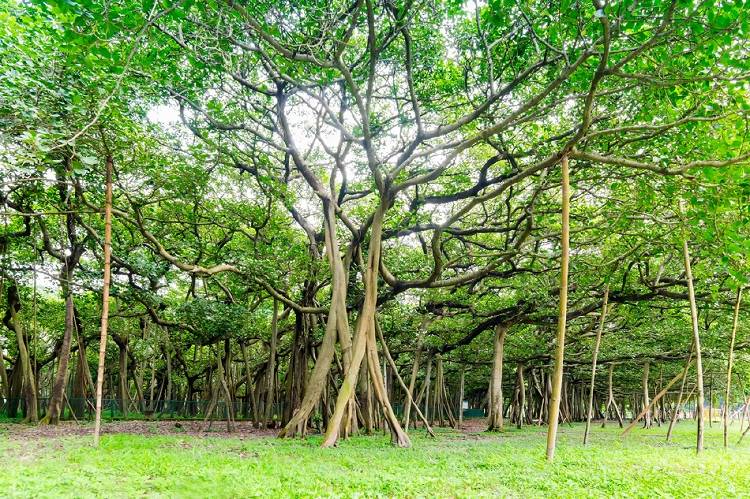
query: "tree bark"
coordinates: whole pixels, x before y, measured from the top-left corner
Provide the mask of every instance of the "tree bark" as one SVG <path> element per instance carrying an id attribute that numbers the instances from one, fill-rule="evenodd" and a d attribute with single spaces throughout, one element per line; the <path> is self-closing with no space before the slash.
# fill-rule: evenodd
<path id="1" fill-rule="evenodd" d="M 592 369 L 590 385 L 589 396 L 587 411 L 587 418 L 583 441 L 584 446 L 588 443 L 588 438 L 590 430 L 591 421 L 593 414 L 593 405 L 595 382 L 598 355 L 600 347 L 601 339 L 602 334 L 606 318 L 609 292 L 609 286 L 608 283 L 605 287 L 602 309 L 598 328 L 595 343 L 592 361 Z"/>
<path id="2" fill-rule="evenodd" d="M 26 406 L 26 416 L 23 420 L 35 423 L 39 420 L 38 413 L 37 393 L 35 376 L 31 364 L 29 352 L 27 346 L 23 324 L 18 314 L 21 308 L 21 305 L 16 284 L 11 284 L 8 289 L 7 296 L 7 309 L 3 321 L 5 325 L 15 333 L 19 352 L 20 374 Z M 7 401 L 10 403 L 10 396 Z"/>
<path id="3" fill-rule="evenodd" d="M 724 403 L 723 426 L 723 438 L 724 448 L 728 447 L 728 430 L 729 408 L 729 402 L 731 394 L 731 384 L 733 364 L 733 359 L 735 342 L 739 319 L 739 312 L 742 296 L 742 288 L 738 286 L 734 310 L 733 322 L 728 356 L 727 375 L 726 389 Z"/>
<path id="4" fill-rule="evenodd" d="M 458 424 L 457 429 L 462 429 L 463 423 L 463 408 L 464 388 L 465 370 L 463 365 L 460 372 L 459 384 L 458 407 L 457 405 L 458 415 Z"/>
<path id="5" fill-rule="evenodd" d="M 398 372 L 395 362 L 391 355 L 384 338 L 379 323 L 376 322 L 376 328 L 379 340 L 383 348 L 384 355 L 386 358 L 400 385 L 406 393 L 406 403 L 408 408 L 413 405 L 418 416 L 423 422 L 429 434 L 434 437 L 435 435 L 428 422 L 415 402 L 410 391 L 406 386 L 401 376 Z M 403 429 L 408 432 L 408 427 L 406 424 Z"/>
<path id="6" fill-rule="evenodd" d="M 521 429 L 523 423 L 525 402 L 525 392 L 524 369 L 524 364 L 520 362 L 517 364 L 516 377 L 516 391 L 517 395 L 516 400 L 516 406 L 515 410 L 516 414 L 516 425 L 518 429 Z"/>
<path id="7" fill-rule="evenodd" d="M 652 424 L 651 419 L 651 414 L 650 409 L 651 405 L 649 399 L 649 385 L 650 363 L 647 361 L 644 365 L 643 369 L 642 388 L 642 395 L 643 397 L 642 404 L 645 417 L 644 420 L 644 428 L 651 428 Z"/>
<path id="8" fill-rule="evenodd" d="M 413 361 L 410 380 L 405 399 L 404 406 L 404 415 L 403 419 L 404 423 L 404 429 L 408 432 L 410 421 L 411 408 L 414 398 L 414 392 L 420 364 L 422 347 L 422 338 L 425 330 L 428 323 L 423 319 L 420 329 Z"/>
<path id="9" fill-rule="evenodd" d="M 271 323 L 271 331 L 269 347 L 269 360 L 267 368 L 265 412 L 264 417 L 264 425 L 271 428 L 275 423 L 272 419 L 274 415 L 275 392 L 277 385 L 276 360 L 278 337 L 278 301 L 274 297 L 273 304 L 273 313 Z"/>
<path id="10" fill-rule="evenodd" d="M 368 367 L 375 395 L 382 407 L 386 419 L 390 427 L 393 443 L 401 447 L 407 447 L 411 445 L 408 435 L 404 433 L 392 409 L 385 393 L 380 371 L 375 340 L 375 318 L 377 307 L 377 285 L 382 237 L 382 226 L 386 208 L 386 200 L 382 200 L 373 217 L 367 266 L 364 271 L 364 283 L 365 295 L 353 342 L 352 362 L 339 390 L 333 414 L 328 424 L 322 445 L 328 447 L 335 445 L 339 437 L 342 419 L 352 397 L 359 373 L 359 367 L 365 355 L 368 354 Z"/>
<path id="11" fill-rule="evenodd" d="M 504 354 L 504 343 L 506 334 L 509 328 L 506 324 L 497 324 L 495 331 L 493 365 L 490 384 L 490 403 L 488 427 L 487 431 L 503 431 L 504 420 L 503 415 L 504 410 L 503 403 L 502 377 Z"/>
<path id="12" fill-rule="evenodd" d="M 664 388 L 654 396 L 653 400 L 650 401 L 634 419 L 623 432 L 622 435 L 623 436 L 627 435 L 635 426 L 639 420 L 645 416 L 647 416 L 652 407 L 657 403 L 678 380 L 682 378 L 682 373 L 678 373 Z M 686 367 L 689 367 L 690 363 L 689 361 Z"/>
<path id="13" fill-rule="evenodd" d="M 561 269 L 558 328 L 556 340 L 557 344 L 552 385 L 552 394 L 550 404 L 546 456 L 548 461 L 552 461 L 554 457 L 558 424 L 563 379 L 565 339 L 567 312 L 568 284 L 569 250 L 569 228 L 570 194 L 568 156 L 563 156 L 561 160 L 562 180 L 562 219 L 561 242 Z"/>
<path id="14" fill-rule="evenodd" d="M 72 291 L 70 287 L 70 272 L 63 272 L 63 278 L 67 281 L 63 286 L 65 298 L 65 321 L 64 334 L 62 344 L 58 354 L 58 368 L 55 377 L 47 414 L 43 420 L 46 424 L 54 425 L 58 424 L 63 410 L 62 406 L 67 377 L 73 331 L 74 327 L 74 307 Z"/>
<path id="15" fill-rule="evenodd" d="M 299 408 L 278 435 L 279 438 L 292 437 L 302 432 L 312 411 L 321 398 L 334 357 L 335 345 L 338 331 L 344 321 L 337 318 L 341 310 L 346 310 L 346 296 L 347 286 L 346 275 L 341 262 L 336 233 L 335 211 L 332 202 L 328 200 L 325 215 L 325 241 L 330 264 L 333 270 L 331 303 L 325 331 L 313 370 L 306 385 L 306 390 Z"/>
<path id="16" fill-rule="evenodd" d="M 94 446 L 98 448 L 100 435 L 102 402 L 102 393 L 104 377 L 105 361 L 108 327 L 110 282 L 111 278 L 111 240 L 112 218 L 112 180 L 113 160 L 109 155 L 106 160 L 105 177 L 106 190 L 105 197 L 105 213 L 104 256 L 104 269 L 102 295 L 102 306 L 100 336 L 96 388 L 95 422 L 94 435 Z"/>
<path id="17" fill-rule="evenodd" d="M 697 423 L 696 446 L 696 453 L 702 452 L 704 445 L 704 419 L 703 415 L 704 399 L 704 392 L 702 362 L 700 336 L 699 331 L 698 316 L 688 244 L 686 238 L 683 241 L 683 253 L 690 306 L 692 327 L 694 343 L 697 380 L 696 386 L 697 390 L 696 397 Z"/>

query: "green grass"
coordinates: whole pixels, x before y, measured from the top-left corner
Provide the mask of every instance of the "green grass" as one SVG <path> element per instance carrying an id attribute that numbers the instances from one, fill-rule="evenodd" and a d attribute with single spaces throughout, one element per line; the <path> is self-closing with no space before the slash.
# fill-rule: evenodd
<path id="1" fill-rule="evenodd" d="M 413 436 L 413 449 L 394 449 L 383 436 L 351 438 L 335 449 L 319 449 L 320 437 L 284 442 L 271 438 L 222 439 L 213 437 L 104 435 L 100 450 L 91 449 L 91 437 L 18 439 L 0 426 L 0 452 L 3 469 L 0 473 L 0 495 L 15 497 L 146 497 L 351 496 L 520 496 L 525 497 L 678 496 L 733 496 L 750 494 L 750 441 L 736 446 L 737 425 L 733 427 L 732 447 L 727 451 L 722 448 L 720 424 L 707 431 L 705 452 L 697 458 L 694 452 L 694 424 L 685 421 L 678 425 L 673 443 L 664 443 L 665 427 L 635 431 L 624 441 L 616 428 L 594 429 L 591 444 L 585 448 L 581 444 L 582 426 L 562 426 L 555 463 L 547 463 L 544 458 L 545 428 L 508 429 L 505 433 L 473 436 L 443 430 L 435 440 L 418 433 Z"/>

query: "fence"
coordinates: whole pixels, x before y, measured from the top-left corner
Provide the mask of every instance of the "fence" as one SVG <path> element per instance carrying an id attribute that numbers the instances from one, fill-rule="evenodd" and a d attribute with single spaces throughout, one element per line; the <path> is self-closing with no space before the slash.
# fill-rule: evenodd
<path id="1" fill-rule="evenodd" d="M 136 419 L 153 418 L 176 419 L 204 419 L 210 403 L 210 400 L 160 400 L 152 402 L 144 399 L 129 400 L 125 409 L 120 399 L 107 398 L 102 400 L 102 417 L 112 419 Z M 95 413 L 95 398 L 66 398 L 64 402 L 65 407 L 61 419 L 82 420 L 93 420 Z M 26 411 L 25 399 L 14 398 L 8 399 L 0 399 L 0 416 L 12 419 L 20 419 L 25 417 Z M 252 408 L 241 399 L 237 399 L 232 403 L 233 413 L 237 420 L 252 419 Z M 221 419 L 225 418 L 227 406 L 225 402 L 220 400 L 213 411 L 212 418 Z M 49 403 L 49 398 L 38 398 L 38 412 L 40 418 L 45 416 Z M 280 420 L 284 407 L 284 403 L 276 403 L 272 412 L 272 418 Z"/>
<path id="2" fill-rule="evenodd" d="M 128 409 L 124 410 L 121 399 L 106 398 L 102 400 L 102 417 L 109 419 L 204 419 L 210 403 L 210 400 L 160 400 L 152 402 L 145 399 L 128 400 Z M 61 419 L 80 420 L 93 420 L 95 413 L 95 398 L 65 398 L 64 409 Z M 11 419 L 21 419 L 26 416 L 25 398 L 0 399 L 0 416 Z M 237 399 L 232 403 L 233 413 L 236 420 L 253 420 L 252 408 L 242 399 Z M 223 400 L 218 400 L 212 415 L 212 419 L 225 419 L 227 406 Z M 45 416 L 49 403 L 49 398 L 38 398 L 38 413 L 40 418 Z M 485 417 L 483 409 L 464 409 L 464 418 Z M 284 409 L 284 402 L 274 404 L 272 419 L 281 419 Z M 393 408 L 396 415 L 401 417 L 403 413 L 403 405 L 394 403 Z"/>

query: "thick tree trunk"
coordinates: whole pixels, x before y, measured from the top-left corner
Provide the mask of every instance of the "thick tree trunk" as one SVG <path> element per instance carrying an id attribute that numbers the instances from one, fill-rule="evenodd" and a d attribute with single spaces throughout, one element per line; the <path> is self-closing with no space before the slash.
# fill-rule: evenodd
<path id="1" fill-rule="evenodd" d="M 118 393 L 120 401 L 120 409 L 124 418 L 128 418 L 129 406 L 129 400 L 127 376 L 128 372 L 128 356 L 127 352 L 128 346 L 128 338 L 113 336 L 113 338 L 118 346 Z"/>
<path id="2" fill-rule="evenodd" d="M 26 415 L 24 420 L 35 423 L 38 421 L 37 394 L 35 375 L 32 369 L 29 352 L 27 346 L 23 324 L 18 314 L 20 310 L 21 305 L 16 284 L 11 284 L 8 289 L 7 294 L 7 308 L 3 322 L 10 329 L 14 331 L 17 341 L 19 355 L 18 362 L 20 365 L 19 370 L 26 407 Z M 12 418 L 15 414 L 15 410 L 11 411 L 9 407 L 8 415 Z"/>
<path id="3" fill-rule="evenodd" d="M 382 377 L 380 373 L 375 336 L 375 318 L 377 307 L 377 282 L 379 270 L 383 220 L 386 208 L 384 199 L 373 217 L 367 267 L 364 271 L 364 283 L 365 295 L 353 343 L 352 362 L 339 390 L 333 414 L 327 428 L 322 445 L 328 447 L 335 445 L 339 437 L 342 419 L 352 399 L 358 376 L 360 364 L 366 353 L 368 357 L 368 367 L 374 391 L 390 427 L 393 443 L 401 447 L 407 447 L 411 445 L 408 435 L 404 433 L 393 411 L 384 389 Z"/>
<path id="4" fill-rule="evenodd" d="M 561 242 L 561 265 L 559 311 L 558 325 L 556 341 L 557 343 L 552 384 L 552 393 L 550 403 L 546 456 L 548 461 L 552 461 L 554 457 L 563 380 L 565 339 L 567 312 L 568 284 L 569 250 L 569 228 L 570 194 L 568 163 L 567 155 L 561 158 L 562 182 L 562 219 Z"/>
<path id="5" fill-rule="evenodd" d="M 349 318 L 338 318 L 339 313 L 346 310 L 346 299 L 347 285 L 346 274 L 341 260 L 336 233 L 336 222 L 333 204 L 328 200 L 325 221 L 325 241 L 330 264 L 333 270 L 331 303 L 324 334 L 314 367 L 306 386 L 305 394 L 299 408 L 279 434 L 278 438 L 292 437 L 302 432 L 312 411 L 320 401 L 334 357 L 335 346 L 338 330 Z"/>
<path id="6" fill-rule="evenodd" d="M 286 425 L 300 405 L 304 395 L 308 365 L 310 320 L 315 316 L 295 312 L 295 331 L 287 374 L 286 399 L 282 424 Z M 313 304 L 311 284 L 307 282 L 305 286 L 305 292 L 303 296 L 303 304 L 308 305 Z"/>
<path id="7" fill-rule="evenodd" d="M 509 327 L 505 324 L 498 324 L 495 329 L 493 364 L 490 385 L 490 398 L 488 427 L 487 431 L 503 431 L 503 416 L 504 409 L 503 404 L 502 378 L 505 337 Z"/>
<path id="8" fill-rule="evenodd" d="M 418 402 L 424 397 L 423 413 L 428 420 L 429 420 L 431 416 L 430 407 L 430 387 L 431 383 L 432 363 L 432 356 L 430 355 L 427 359 L 427 363 L 425 372 L 425 376 L 420 393 L 418 397 Z"/>
<path id="9" fill-rule="evenodd" d="M 73 295 L 70 286 L 70 273 L 64 271 L 63 278 L 67 281 L 63 286 L 65 298 L 65 323 L 63 341 L 58 356 L 58 367 L 54 381 L 53 387 L 47 413 L 43 421 L 48 424 L 54 425 L 58 424 L 63 410 L 63 400 L 67 377 L 73 331 L 75 325 Z"/>

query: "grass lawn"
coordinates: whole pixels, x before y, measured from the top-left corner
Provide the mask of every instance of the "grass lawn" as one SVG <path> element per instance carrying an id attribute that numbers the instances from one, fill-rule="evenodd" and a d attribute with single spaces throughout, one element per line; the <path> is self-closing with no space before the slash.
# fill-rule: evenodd
<path id="1" fill-rule="evenodd" d="M 619 429 L 594 427 L 592 442 L 586 449 L 581 444 L 583 427 L 562 425 L 556 460 L 552 465 L 544 460 L 545 428 L 508 429 L 502 434 L 478 434 L 441 431 L 435 440 L 419 432 L 413 435 L 413 449 L 394 449 L 383 435 L 351 438 L 335 449 L 319 449 L 320 437 L 311 437 L 306 440 L 282 441 L 269 437 L 229 438 L 182 435 L 104 435 L 99 452 L 91 447 L 91 436 L 27 437 L 9 424 L 0 425 L 0 452 L 3 469 L 0 473 L 0 495 L 7 497 L 145 497 L 352 496 L 520 496 L 524 497 L 679 496 L 701 496 L 724 497 L 750 494 L 750 439 L 737 446 L 737 424 L 732 429 L 732 445 L 727 452 L 722 448 L 720 424 L 707 429 L 705 452 L 699 457 L 694 456 L 694 423 L 684 422 L 678 425 L 673 443 L 664 443 L 666 427 L 635 431 L 625 440 L 619 438 Z"/>

